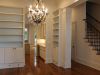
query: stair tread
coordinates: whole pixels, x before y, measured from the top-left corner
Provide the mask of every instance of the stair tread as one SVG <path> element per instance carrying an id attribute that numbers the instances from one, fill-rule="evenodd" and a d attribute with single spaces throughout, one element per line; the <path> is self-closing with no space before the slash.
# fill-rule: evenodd
<path id="1" fill-rule="evenodd" d="M 87 23 L 87 24 L 86 28 L 87 26 L 86 31 L 86 35 L 84 36 L 87 36 L 83 39 L 87 39 L 86 43 L 87 41 L 89 43 L 89 47 L 90 45 L 93 49 L 93 50 L 97 51 L 97 55 L 100 55 L 100 32 L 96 29 L 94 25 L 92 25 L 91 21 L 89 24 L 88 21 L 86 21 Z"/>

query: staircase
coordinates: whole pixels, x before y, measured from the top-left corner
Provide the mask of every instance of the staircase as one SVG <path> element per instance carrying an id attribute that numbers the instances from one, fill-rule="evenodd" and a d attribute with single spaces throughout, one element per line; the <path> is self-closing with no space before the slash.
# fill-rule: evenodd
<path id="1" fill-rule="evenodd" d="M 100 55 L 100 30 L 98 29 L 98 25 L 100 25 L 100 21 L 99 21 L 92 16 L 87 13 L 87 19 L 85 19 L 86 25 L 86 34 L 85 39 L 89 40 L 87 41 L 89 44 L 89 46 L 92 46 L 93 50 L 95 50 L 97 53 L 97 55 Z"/>

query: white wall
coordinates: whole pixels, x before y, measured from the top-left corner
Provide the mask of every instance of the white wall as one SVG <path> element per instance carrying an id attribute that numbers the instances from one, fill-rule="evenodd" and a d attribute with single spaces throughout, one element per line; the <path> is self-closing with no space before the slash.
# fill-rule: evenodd
<path id="1" fill-rule="evenodd" d="M 56 0 L 57 4 L 59 8 L 64 8 L 65 7 L 72 6 L 85 2 L 87 0 Z"/>
<path id="2" fill-rule="evenodd" d="M 21 7 L 25 7 L 26 3 L 26 0 L 0 0 L 0 5 L 6 6 L 10 6 Z"/>
<path id="3" fill-rule="evenodd" d="M 65 7 L 71 4 L 76 1 L 78 0 L 56 0 L 58 7 Z"/>
<path id="4" fill-rule="evenodd" d="M 88 46 L 89 45 L 86 41 L 86 39 L 84 39 L 85 35 L 85 22 L 82 20 L 86 18 L 86 4 L 82 4 L 78 6 L 73 9 L 74 16 L 73 21 L 76 22 L 76 30 L 77 28 L 75 36 L 76 35 L 77 35 L 75 39 L 73 40 L 76 40 L 76 44 L 75 42 L 76 45 L 77 43 L 76 48 L 75 54 L 76 52 L 75 56 L 76 55 L 74 60 L 78 62 L 86 65 L 92 67 L 96 69 L 99 69 L 100 71 L 100 56 L 98 55 L 96 55 L 96 51 L 94 51 L 93 52 L 92 47 Z"/>

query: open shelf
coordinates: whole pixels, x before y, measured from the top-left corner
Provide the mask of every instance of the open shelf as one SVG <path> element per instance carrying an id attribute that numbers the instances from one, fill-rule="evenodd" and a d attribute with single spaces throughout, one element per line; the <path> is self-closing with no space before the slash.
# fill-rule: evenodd
<path id="1" fill-rule="evenodd" d="M 23 28 L 23 23 L 18 22 L 14 22 L 6 21 L 7 22 L 3 21 L 0 21 L 0 28 Z"/>
<path id="2" fill-rule="evenodd" d="M 0 35 L 1 36 L 24 36 L 22 35 Z"/>
<path id="3" fill-rule="evenodd" d="M 59 25 L 59 21 L 55 20 L 57 21 L 54 21 L 54 25 Z"/>
<path id="4" fill-rule="evenodd" d="M 56 28 L 52 30 L 57 31 L 60 29 Z"/>
<path id="5" fill-rule="evenodd" d="M 2 14 L 5 15 L 12 15 L 23 16 L 23 14 L 19 14 L 13 13 L 8 13 L 0 12 L 1 16 Z"/>
<path id="6" fill-rule="evenodd" d="M 59 34 L 55 34 L 52 36 L 56 37 L 59 37 Z"/>
<path id="7" fill-rule="evenodd" d="M 59 25 L 59 22 L 56 22 L 55 20 L 54 25 Z"/>
<path id="8" fill-rule="evenodd" d="M 23 43 L 23 41 L 0 41 L 0 43 Z"/>
<path id="9" fill-rule="evenodd" d="M 23 34 L 23 32 L 24 24 L 23 26 L 24 22 L 23 20 L 24 18 L 23 19 L 24 16 L 22 7 L 21 9 L 19 8 L 2 7 L 1 5 L 0 10 L 0 49 L 1 47 L 4 48 L 11 48 L 16 47 L 14 48 L 19 47 L 23 47 L 23 39 L 24 41 L 23 36 L 24 38 Z"/>
<path id="10" fill-rule="evenodd" d="M 59 9 L 53 12 L 54 17 L 55 16 L 58 16 L 59 14 Z"/>
<path id="11" fill-rule="evenodd" d="M 11 43 L 0 43 L 0 48 L 18 48 L 23 46 L 23 43 L 21 43 L 19 42 L 20 43 L 15 42 L 17 43 L 13 42 L 15 43 L 9 42 Z"/>
<path id="12" fill-rule="evenodd" d="M 5 20 L 0 20 L 0 22 L 12 22 L 19 23 L 23 23 L 23 21 L 17 21 Z"/>
<path id="13" fill-rule="evenodd" d="M 0 28 L 1 29 L 24 29 L 22 28 L 11 28 L 7 27 L 9 28 Z"/>
<path id="14" fill-rule="evenodd" d="M 22 16 L 23 12 L 23 9 L 21 8 L 16 7 L 12 7 L 0 6 L 0 11 L 1 13 L 12 14 L 16 15 L 16 14 L 20 15 L 21 14 Z"/>
<path id="15" fill-rule="evenodd" d="M 58 19 L 59 19 L 59 15 L 58 15 L 54 17 L 53 20 Z"/>
<path id="16" fill-rule="evenodd" d="M 59 43 L 58 40 L 55 40 L 52 42 Z"/>
<path id="17" fill-rule="evenodd" d="M 54 17 L 53 18 L 53 23 L 54 21 L 53 26 L 53 41 L 54 47 L 58 47 L 59 43 L 59 10 L 57 10 L 53 12 Z"/>

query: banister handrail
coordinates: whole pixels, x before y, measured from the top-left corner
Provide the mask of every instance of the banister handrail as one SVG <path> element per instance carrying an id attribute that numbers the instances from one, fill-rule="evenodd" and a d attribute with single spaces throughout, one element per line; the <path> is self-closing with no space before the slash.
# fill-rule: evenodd
<path id="1" fill-rule="evenodd" d="M 97 31 L 100 33 L 100 32 L 94 25 L 87 21 L 87 19 L 84 19 L 82 20 L 89 24 Z"/>
<path id="2" fill-rule="evenodd" d="M 89 17 L 95 21 L 96 22 L 100 24 L 100 21 L 96 19 L 96 18 L 92 16 L 88 13 L 86 13 L 88 17 Z"/>

